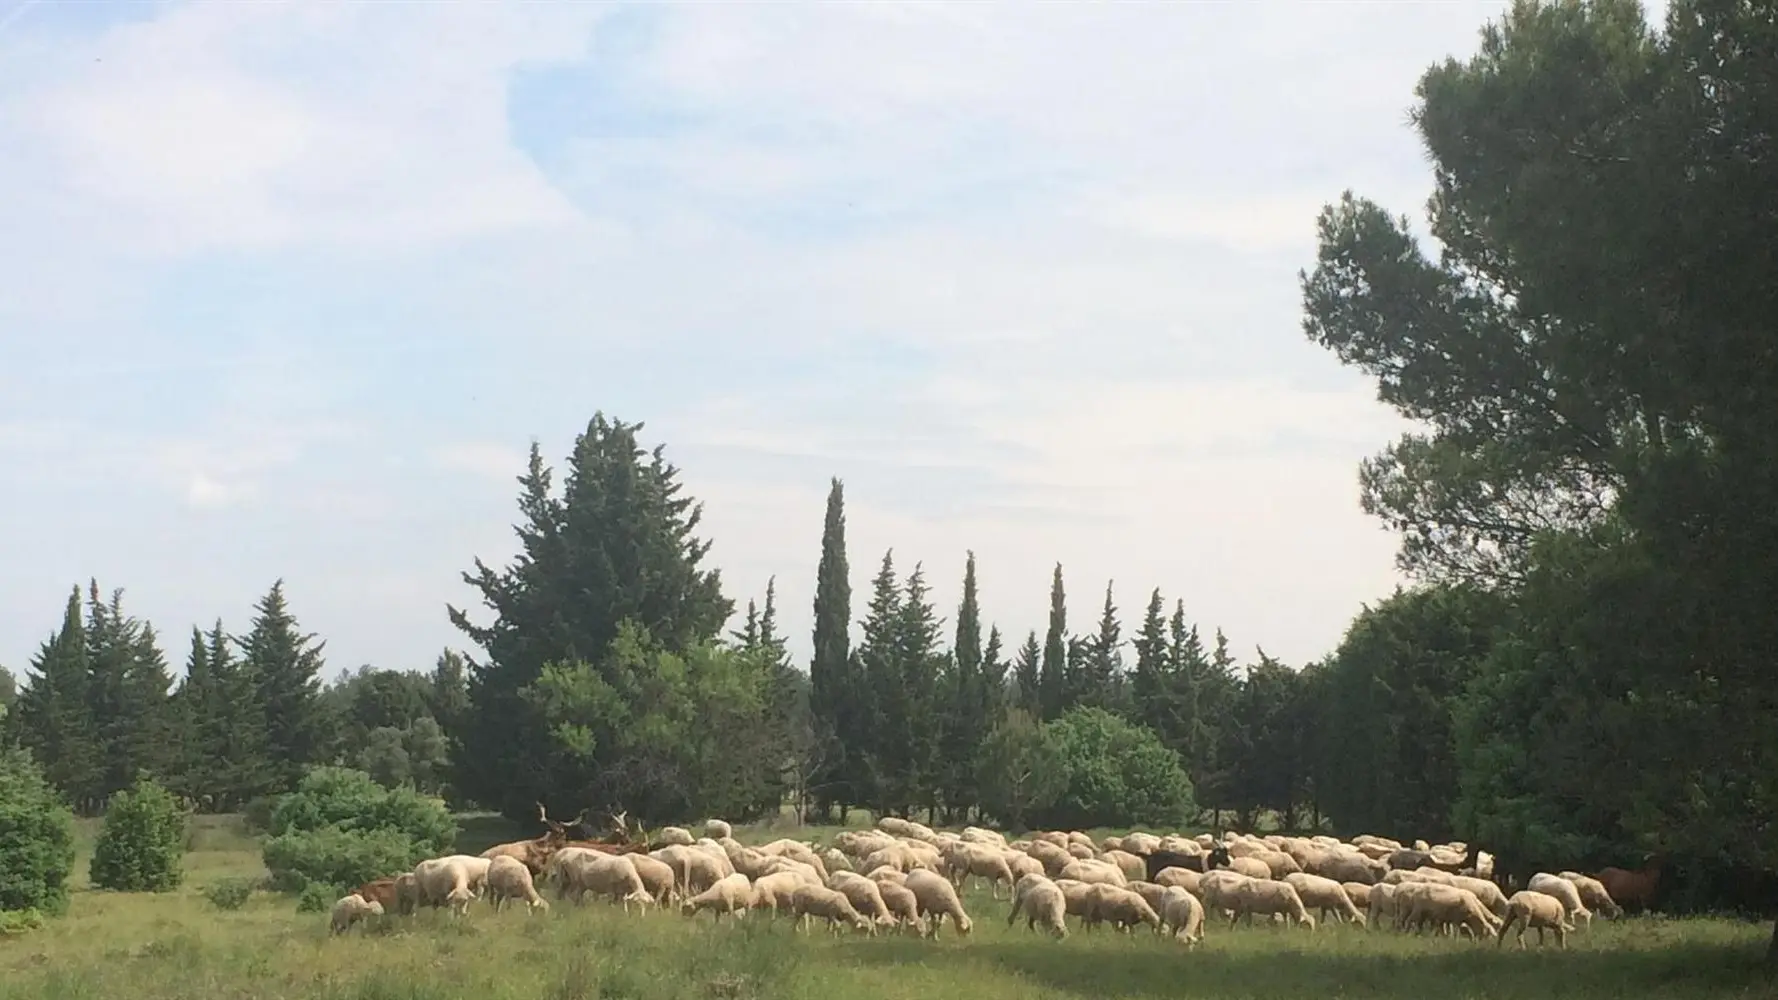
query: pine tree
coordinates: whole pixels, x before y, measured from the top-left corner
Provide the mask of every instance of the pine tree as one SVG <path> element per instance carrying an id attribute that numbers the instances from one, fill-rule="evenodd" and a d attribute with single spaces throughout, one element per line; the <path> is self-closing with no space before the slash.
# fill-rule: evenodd
<path id="1" fill-rule="evenodd" d="M 985 721 L 985 728 L 980 738 L 985 739 L 987 733 L 999 719 L 1007 702 L 1008 664 L 1004 659 L 1003 638 L 997 625 L 991 627 L 982 659 L 981 682 L 979 686 L 977 716 Z"/>
<path id="2" fill-rule="evenodd" d="M 861 800 L 859 788 L 852 782 L 858 772 L 859 758 L 838 736 L 849 731 L 857 712 L 855 704 L 859 694 L 860 677 L 854 673 L 850 647 L 851 593 L 845 535 L 843 483 L 834 477 L 827 500 L 814 601 L 813 648 L 810 666 L 811 754 L 827 763 L 814 771 L 812 792 L 817 810 L 826 818 L 836 804 L 843 822 L 846 807 Z"/>
<path id="3" fill-rule="evenodd" d="M 906 741 L 906 757 L 897 773 L 895 802 L 904 814 L 917 804 L 927 805 L 929 818 L 936 821 L 941 744 L 943 732 L 939 680 L 946 659 L 941 646 L 943 622 L 935 613 L 921 564 L 907 578 L 896 631 L 896 644 L 903 690 L 902 714 L 893 727 Z"/>
<path id="4" fill-rule="evenodd" d="M 1024 711 L 1032 718 L 1039 718 L 1041 714 L 1041 662 L 1044 654 L 1038 642 L 1035 630 L 1030 630 L 1025 641 L 1017 651 L 1012 665 L 1011 700 L 1012 706 Z"/>
<path id="5" fill-rule="evenodd" d="M 113 591 L 109 601 L 102 601 L 95 580 L 89 581 L 87 622 L 85 633 L 90 679 L 87 696 L 94 723 L 99 758 L 98 795 L 103 797 L 132 786 L 140 771 L 162 777 L 171 769 L 169 731 L 166 724 L 167 696 L 172 682 L 152 628 L 123 612 L 121 588 Z"/>
<path id="6" fill-rule="evenodd" d="M 730 631 L 730 637 L 738 648 L 748 651 L 755 651 L 759 648 L 760 632 L 759 614 L 755 601 L 749 599 L 743 625 L 740 629 Z"/>
<path id="7" fill-rule="evenodd" d="M 280 579 L 274 583 L 266 595 L 257 603 L 249 634 L 242 642 L 246 671 L 254 683 L 257 702 L 263 711 L 266 759 L 269 765 L 269 792 L 294 789 L 310 764 L 318 763 L 324 739 L 319 698 L 323 646 L 312 634 L 300 633 L 297 621 L 289 611 Z"/>
<path id="8" fill-rule="evenodd" d="M 462 749 L 454 763 L 454 786 L 463 796 L 497 808 L 511 818 L 534 817 L 539 799 L 548 807 L 565 807 L 570 799 L 584 806 L 609 808 L 629 790 L 646 799 L 651 771 L 614 769 L 618 762 L 597 755 L 561 755 L 534 688 L 547 664 L 583 664 L 618 672 L 602 680 L 621 691 L 636 689 L 635 664 L 611 656 L 622 622 L 645 631 L 652 647 L 673 656 L 718 637 L 734 606 L 723 596 L 719 571 L 702 567 L 710 543 L 696 538 L 702 507 L 684 493 L 678 469 L 665 459 L 663 446 L 644 451 L 636 440 L 643 424 L 626 424 L 597 412 L 576 440 L 560 495 L 534 441 L 520 486 L 519 557 L 498 573 L 480 560 L 465 578 L 496 617 L 488 626 L 473 624 L 462 609 L 448 608 L 450 620 L 485 652 L 486 661 L 471 664 L 471 710 L 455 735 Z"/>
<path id="9" fill-rule="evenodd" d="M 1068 672 L 1068 637 L 1066 617 L 1066 605 L 1062 566 L 1058 562 L 1053 573 L 1048 627 L 1044 645 L 1038 685 L 1038 701 L 1041 719 L 1046 721 L 1058 716 L 1069 707 Z"/>
<path id="10" fill-rule="evenodd" d="M 19 740 L 41 763 L 45 780 L 73 802 L 80 811 L 91 813 L 103 795 L 101 746 L 89 695 L 91 681 L 80 588 L 76 586 L 68 599 L 61 628 L 45 641 L 30 665 L 24 686 L 17 697 L 15 731 Z"/>
<path id="11" fill-rule="evenodd" d="M 886 552 L 872 584 L 872 594 L 862 628 L 863 640 L 854 656 L 863 689 L 853 703 L 858 707 L 842 737 L 849 761 L 848 781 L 857 791 L 860 801 L 870 803 L 879 813 L 890 812 L 889 797 L 895 793 L 894 778 L 901 757 L 909 751 L 905 743 L 898 743 L 897 725 L 905 716 L 907 695 L 899 664 L 902 592 L 895 575 L 892 550 Z"/>
<path id="12" fill-rule="evenodd" d="M 1151 594 L 1141 629 L 1133 643 L 1136 653 L 1136 660 L 1130 682 L 1134 719 L 1155 731 L 1170 748 L 1181 750 L 1177 729 L 1176 708 L 1173 702 L 1173 662 L 1170 657 L 1164 603 L 1161 591 L 1157 587 Z"/>
<path id="13" fill-rule="evenodd" d="M 782 667 L 789 667 L 790 658 L 785 637 L 778 631 L 775 589 L 775 576 L 768 578 L 763 607 L 758 620 L 758 641 L 760 648 L 771 662 Z M 752 607 L 751 599 L 748 606 Z"/>
<path id="14" fill-rule="evenodd" d="M 469 707 L 466 663 L 461 654 L 448 648 L 441 652 L 430 677 L 427 703 L 432 717 L 444 732 L 448 741 L 466 715 Z"/>
<path id="15" fill-rule="evenodd" d="M 237 654 L 238 641 L 229 635 L 219 618 L 206 636 L 208 667 L 214 678 L 214 704 L 207 708 L 213 723 L 216 750 L 213 809 L 230 812 L 254 797 L 276 790 L 276 771 L 270 753 L 266 714 L 260 682 L 251 665 Z"/>
<path id="16" fill-rule="evenodd" d="M 1102 613 L 1097 633 L 1087 641 L 1080 699 L 1082 703 L 1116 712 L 1123 711 L 1123 671 L 1121 623 L 1118 618 L 1113 595 L 1113 584 L 1108 581 Z"/>

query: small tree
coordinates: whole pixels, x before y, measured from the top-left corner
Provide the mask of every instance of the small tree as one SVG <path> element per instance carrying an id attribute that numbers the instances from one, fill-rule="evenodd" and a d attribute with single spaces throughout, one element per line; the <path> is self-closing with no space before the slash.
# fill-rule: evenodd
<path id="1" fill-rule="evenodd" d="M 144 776 L 128 791 L 119 792 L 111 799 L 89 868 L 89 878 L 96 887 L 121 891 L 146 892 L 168 892 L 178 887 L 184 879 L 183 859 L 187 825 L 187 813 L 168 791 Z"/>
<path id="2" fill-rule="evenodd" d="M 421 860 L 446 852 L 458 833 L 456 823 L 440 801 L 420 795 L 411 788 L 382 788 L 366 772 L 323 766 L 310 771 L 296 791 L 280 798 L 267 823 L 271 838 L 264 844 L 263 857 L 277 889 L 297 892 L 314 883 L 343 889 L 409 868 Z"/>
<path id="3" fill-rule="evenodd" d="M 1027 816 L 1049 807 L 1066 787 L 1066 779 L 1057 747 L 1034 717 L 1024 709 L 1011 709 L 983 742 L 977 760 L 977 778 L 982 810 L 1016 831 L 1024 829 Z"/>
<path id="4" fill-rule="evenodd" d="M 33 911 L 56 916 L 66 911 L 74 855 L 72 812 L 44 781 L 42 773 L 26 751 L 0 749 L 0 913 Z"/>
<path id="5" fill-rule="evenodd" d="M 1177 754 L 1165 746 L 1153 731 L 1097 708 L 1077 708 L 1044 725 L 1045 737 L 1054 745 L 1064 789 L 1049 808 L 1033 813 L 1038 822 L 1051 829 L 1087 829 L 1098 826 L 1177 825 L 1196 811 L 1192 788 Z"/>

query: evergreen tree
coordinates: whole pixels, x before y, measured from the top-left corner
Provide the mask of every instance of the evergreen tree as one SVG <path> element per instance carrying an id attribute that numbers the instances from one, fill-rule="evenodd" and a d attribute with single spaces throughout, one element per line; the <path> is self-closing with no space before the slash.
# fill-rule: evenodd
<path id="1" fill-rule="evenodd" d="M 428 707 L 431 715 L 444 732 L 447 739 L 455 732 L 469 709 L 466 662 L 461 654 L 448 648 L 442 651 L 429 678 Z"/>
<path id="2" fill-rule="evenodd" d="M 297 621 L 289 611 L 280 578 L 257 604 L 249 633 L 242 642 L 246 673 L 252 678 L 264 721 L 263 727 L 270 791 L 293 790 L 311 764 L 320 763 L 325 739 L 319 697 L 323 645 L 311 634 L 300 633 Z"/>
<path id="3" fill-rule="evenodd" d="M 516 818 L 535 815 L 537 801 L 566 808 L 563 796 L 576 796 L 580 806 L 609 807 L 631 789 L 645 797 L 651 777 L 642 770 L 620 771 L 602 755 L 559 755 L 540 700 L 525 692 L 542 677 L 546 665 L 597 664 L 613 674 L 599 679 L 626 698 L 640 697 L 639 679 L 628 674 L 717 638 L 734 605 L 722 595 L 719 571 L 701 567 L 710 544 L 695 537 L 703 510 L 683 492 L 678 469 L 664 459 L 664 446 L 646 452 L 636 441 L 642 425 L 613 420 L 598 412 L 576 440 L 559 497 L 535 441 L 521 483 L 518 558 L 498 573 L 479 560 L 464 578 L 496 617 L 488 626 L 472 623 L 463 609 L 448 608 L 450 620 L 483 650 L 487 661 L 471 664 L 470 712 L 455 735 L 462 751 L 454 762 L 457 792 Z M 621 623 L 627 621 L 647 634 L 649 656 L 611 657 Z"/>
<path id="4" fill-rule="evenodd" d="M 1151 594 L 1140 630 L 1133 643 L 1137 658 L 1129 681 L 1134 720 L 1153 730 L 1169 748 L 1180 751 L 1182 742 L 1175 700 L 1175 662 L 1170 655 L 1164 602 L 1160 589 L 1156 588 Z"/>
<path id="5" fill-rule="evenodd" d="M 1040 718 L 1047 721 L 1058 716 L 1069 707 L 1068 698 L 1068 641 L 1065 592 L 1063 581 L 1062 567 L 1059 562 L 1054 569 L 1051 589 L 1049 619 L 1038 682 L 1038 703 L 1040 707 Z"/>
<path id="6" fill-rule="evenodd" d="M 947 658 L 941 647 L 943 620 L 935 614 L 921 564 L 907 578 L 897 629 L 896 644 L 904 693 L 902 714 L 891 729 L 906 738 L 906 758 L 897 770 L 896 792 L 892 800 L 904 815 L 919 803 L 927 806 L 929 818 L 936 820 L 943 716 L 938 683 Z"/>
<path id="7" fill-rule="evenodd" d="M 1114 601 L 1112 582 L 1108 582 L 1098 632 L 1088 640 L 1083 675 L 1082 703 L 1116 712 L 1122 712 L 1124 708 L 1122 641 L 1121 627 Z"/>
<path id="8" fill-rule="evenodd" d="M 91 682 L 86 693 L 95 728 L 100 765 L 98 794 L 104 797 L 131 786 L 140 771 L 163 777 L 177 763 L 170 759 L 172 747 L 167 719 L 170 676 L 152 628 L 122 611 L 122 589 L 114 590 L 109 601 L 101 601 L 96 581 L 89 581 L 87 622 L 85 635 Z"/>
<path id="9" fill-rule="evenodd" d="M 888 799 L 895 791 L 896 767 L 909 748 L 897 742 L 896 726 L 906 717 L 908 692 L 904 686 L 899 653 L 903 592 L 895 576 L 892 550 L 886 552 L 872 583 L 872 594 L 863 623 L 863 639 L 855 657 L 865 691 L 855 702 L 859 710 L 843 737 L 850 758 L 856 749 L 859 769 L 847 776 L 860 793 L 860 798 L 881 813 L 889 811 Z"/>
<path id="10" fill-rule="evenodd" d="M 857 716 L 860 676 L 853 672 L 849 632 L 851 617 L 851 591 L 845 537 L 843 483 L 834 477 L 827 500 L 814 601 L 813 650 L 809 669 L 811 729 L 807 742 L 810 756 L 826 763 L 813 771 L 811 792 L 817 808 L 825 818 L 836 804 L 840 807 L 842 823 L 846 806 L 860 801 L 860 790 L 853 782 L 861 767 L 859 753 L 838 735 L 849 731 Z"/>
<path id="11" fill-rule="evenodd" d="M 1016 652 L 1012 666 L 1010 700 L 1013 707 L 1022 711 L 1032 718 L 1039 718 L 1041 714 L 1041 662 L 1044 654 L 1038 642 L 1035 630 L 1030 630 L 1025 641 Z"/>
<path id="12" fill-rule="evenodd" d="M 740 629 L 731 630 L 730 636 L 739 649 L 756 652 L 760 643 L 760 632 L 759 613 L 754 601 L 749 599 L 743 625 Z"/>
<path id="13" fill-rule="evenodd" d="M 940 795 L 949 814 L 953 816 L 976 803 L 974 776 L 976 752 L 982 738 L 998 715 L 987 715 L 988 703 L 984 697 L 983 653 L 975 557 L 971 551 L 967 556 L 953 648 L 943 686 L 944 705 L 941 712 L 944 726 L 944 735 L 939 759 L 942 763 Z"/>
<path id="14" fill-rule="evenodd" d="M 758 640 L 760 648 L 770 662 L 788 668 L 791 663 L 785 637 L 778 631 L 775 589 L 775 576 L 768 578 L 763 607 L 758 622 Z M 749 603 L 750 609 L 752 605 L 751 599 Z"/>
<path id="15" fill-rule="evenodd" d="M 255 796 L 276 790 L 276 773 L 270 753 L 266 711 L 259 679 L 248 662 L 236 655 L 237 644 L 218 619 L 205 637 L 207 647 L 206 662 L 214 680 L 213 696 L 206 693 L 205 709 L 211 726 L 206 737 L 215 749 L 212 761 L 214 780 L 212 808 L 218 811 L 231 811 Z"/>
<path id="16" fill-rule="evenodd" d="M 25 684 L 17 697 L 15 729 L 19 742 L 41 762 L 44 779 L 84 811 L 90 811 L 102 794 L 100 743 L 89 696 L 91 683 L 80 589 L 75 586 L 66 603 L 63 624 L 40 648 L 27 673 Z"/>
<path id="17" fill-rule="evenodd" d="M 1176 678 L 1178 726 L 1182 744 L 1179 748 L 1202 804 L 1211 808 L 1220 808 L 1226 803 L 1231 775 L 1220 749 L 1224 742 L 1223 729 L 1234 725 L 1231 717 L 1239 683 L 1234 675 L 1226 637 L 1217 630 L 1215 656 L 1207 658 L 1197 626 L 1188 624 L 1180 601 L 1169 620 L 1169 659 Z"/>
<path id="18" fill-rule="evenodd" d="M 982 659 L 977 712 L 984 721 L 983 738 L 995 722 L 1002 717 L 1008 699 L 1008 663 L 1004 660 L 1003 637 L 997 625 L 991 626 Z"/>

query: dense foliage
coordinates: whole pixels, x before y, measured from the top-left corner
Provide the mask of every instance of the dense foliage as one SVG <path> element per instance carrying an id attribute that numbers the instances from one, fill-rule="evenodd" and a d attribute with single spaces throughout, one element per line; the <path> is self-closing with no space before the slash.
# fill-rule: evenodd
<path id="1" fill-rule="evenodd" d="M 1107 826 L 1148 826 L 1174 830 L 1196 813 L 1192 789 L 1176 754 L 1163 745 L 1152 730 L 1129 722 L 1097 707 L 1079 707 L 1044 725 L 1045 735 L 1054 748 L 1059 790 L 1053 801 L 1037 811 L 1038 825 L 1048 829 L 1076 830 Z"/>
<path id="2" fill-rule="evenodd" d="M 276 888 L 295 892 L 312 883 L 335 887 L 350 887 L 391 872 L 407 869 L 422 860 L 449 852 L 457 834 L 457 824 L 442 802 L 406 788 L 383 788 L 364 772 L 332 766 L 311 769 L 293 792 L 281 797 L 272 811 L 264 851 L 265 863 Z"/>
<path id="3" fill-rule="evenodd" d="M 188 813 L 166 789 L 149 779 L 141 778 L 129 789 L 112 796 L 89 866 L 89 880 L 97 888 L 138 892 L 168 892 L 183 883 Z"/>
<path id="4" fill-rule="evenodd" d="M 66 910 L 75 855 L 72 814 L 45 781 L 41 771 L 28 754 L 14 749 L 0 749 L 0 914 L 37 914 L 58 915 Z M 15 918 L 18 924 L 29 923 L 28 916 Z"/>

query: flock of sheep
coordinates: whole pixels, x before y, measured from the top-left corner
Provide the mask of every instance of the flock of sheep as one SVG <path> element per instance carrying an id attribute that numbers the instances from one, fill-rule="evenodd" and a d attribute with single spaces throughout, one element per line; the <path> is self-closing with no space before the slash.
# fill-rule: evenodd
<path id="1" fill-rule="evenodd" d="M 1504 940 L 1515 925 L 1520 948 L 1527 928 L 1552 933 L 1560 946 L 1597 911 L 1611 917 L 1623 912 L 1601 881 L 1575 872 L 1539 873 L 1509 898 L 1491 878 L 1492 858 L 1465 844 L 1412 845 L 1367 835 L 1350 840 L 1226 834 L 1222 839 L 1137 833 L 1096 842 L 1081 832 L 1043 832 L 1013 843 L 995 831 L 973 827 L 951 834 L 891 816 L 872 829 L 842 831 L 826 849 L 787 837 L 757 848 L 738 843 L 726 821 L 708 820 L 703 839 L 675 826 L 659 831 L 654 845 L 569 840 L 564 826 L 544 818 L 550 831 L 535 839 L 496 845 L 478 856 L 454 855 L 423 861 L 411 872 L 372 881 L 337 901 L 330 917 L 333 933 L 343 932 L 369 915 L 411 914 L 421 906 L 444 907 L 461 916 L 476 898 L 487 898 L 495 909 L 520 901 L 532 912 L 550 909 L 536 884 L 553 885 L 556 897 L 581 903 L 589 892 L 624 907 L 677 904 L 688 917 L 709 910 L 718 922 L 759 910 L 792 917 L 805 930 L 817 919 L 837 931 L 907 930 L 934 938 L 947 918 L 960 936 L 970 934 L 972 922 L 958 894 L 971 880 L 987 881 L 993 898 L 1010 900 L 1009 927 L 1022 915 L 1028 929 L 1066 938 L 1070 915 L 1088 929 L 1107 923 L 1126 931 L 1143 924 L 1190 947 L 1202 940 L 1207 912 L 1250 923 L 1255 915 L 1315 930 L 1319 918 L 1355 923 Z"/>

